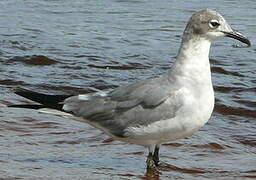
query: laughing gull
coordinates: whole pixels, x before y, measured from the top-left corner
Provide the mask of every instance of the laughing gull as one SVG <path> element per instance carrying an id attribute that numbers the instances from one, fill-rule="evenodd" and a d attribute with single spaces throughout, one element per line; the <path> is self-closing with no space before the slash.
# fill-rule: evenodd
<path id="1" fill-rule="evenodd" d="M 218 12 L 208 9 L 204 9 L 199 11 L 192 15 L 184 31 L 180 48 L 175 62 L 168 72 L 155 78 L 139 81 L 135 83 L 120 87 L 105 93 L 91 93 L 68 97 L 62 96 L 47 95 L 35 92 L 25 91 L 17 91 L 16 93 L 29 99 L 39 102 L 45 107 L 55 108 L 70 113 L 75 116 L 78 117 L 79 121 L 85 122 L 103 131 L 108 135 L 118 140 L 147 147 L 149 151 L 146 163 L 148 169 L 155 168 L 159 165 L 159 149 L 161 144 L 167 142 L 190 136 L 205 124 L 209 119 L 212 113 L 214 106 L 214 96 L 209 59 L 209 54 L 210 46 L 212 41 L 226 36 L 236 39 L 250 46 L 250 41 L 240 33 L 233 30 L 223 17 Z M 25 105 L 13 105 L 13 107 L 30 107 Z"/>

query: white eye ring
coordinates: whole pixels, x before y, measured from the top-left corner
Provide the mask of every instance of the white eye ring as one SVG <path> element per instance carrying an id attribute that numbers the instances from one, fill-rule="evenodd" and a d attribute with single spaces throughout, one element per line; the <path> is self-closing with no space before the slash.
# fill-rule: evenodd
<path id="1" fill-rule="evenodd" d="M 211 20 L 209 23 L 209 27 L 213 29 L 218 28 L 220 24 L 219 21 L 214 19 L 215 20 Z"/>

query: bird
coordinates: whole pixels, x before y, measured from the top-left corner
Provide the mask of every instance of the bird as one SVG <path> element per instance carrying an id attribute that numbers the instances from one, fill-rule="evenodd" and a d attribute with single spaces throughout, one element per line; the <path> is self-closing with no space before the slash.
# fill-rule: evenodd
<path id="1" fill-rule="evenodd" d="M 147 169 L 155 169 L 160 165 L 159 152 L 161 144 L 190 136 L 201 128 L 210 119 L 214 106 L 214 92 L 211 77 L 211 73 L 209 57 L 210 46 L 212 41 L 225 37 L 229 37 L 237 40 L 251 47 L 249 39 L 237 31 L 233 30 L 220 13 L 210 9 L 203 9 L 194 13 L 189 20 L 184 30 L 178 54 L 173 64 L 168 71 L 156 77 L 142 80 L 136 82 L 103 92 L 102 91 L 93 93 L 73 95 L 50 95 L 28 90 L 21 90 L 14 92 L 17 94 L 33 101 L 41 103 L 40 105 L 26 105 L 22 104 L 10 105 L 10 107 L 18 107 L 38 109 L 44 107 L 48 107 L 71 114 L 76 117 L 80 121 L 91 125 L 101 130 L 109 136 L 116 140 L 139 145 L 148 148 L 148 154 L 146 162 Z"/>

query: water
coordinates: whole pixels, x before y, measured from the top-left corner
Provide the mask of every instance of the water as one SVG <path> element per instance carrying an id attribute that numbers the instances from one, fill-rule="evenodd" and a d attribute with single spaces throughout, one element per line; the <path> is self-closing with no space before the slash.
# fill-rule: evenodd
<path id="1" fill-rule="evenodd" d="M 256 125 L 256 77 L 255 73 L 256 67 L 255 28 L 256 2 L 252 0 L 241 1 L 235 0 L 217 0 L 213 2 L 200 1 L 192 2 L 169 1 L 111 0 L 107 1 L 91 0 L 86 1 L 78 0 L 71 1 L 45 0 L 41 1 L 25 0 L 1 0 L 0 5 L 0 73 L 0 102 L 0 175 L 1 179 L 184 179 L 251 179 L 256 178 L 256 139 L 255 135 Z M 111 140 L 99 131 L 88 125 L 68 119 L 40 113 L 32 110 L 7 108 L 2 104 L 30 102 L 13 94 L 13 89 L 19 87 L 51 94 L 70 94 L 83 93 L 112 88 L 140 79 L 153 77 L 166 71 L 171 65 L 178 49 L 182 32 L 188 19 L 195 10 L 210 7 L 224 14 L 228 22 L 236 29 L 247 35 L 253 44 L 251 48 L 235 48 L 231 46 L 239 42 L 227 38 L 216 42 L 212 45 L 211 56 L 212 72 L 216 101 L 215 111 L 206 126 L 189 138 L 166 144 L 160 150 L 162 160 L 173 165 L 157 174 L 146 172 L 145 166 L 146 150 L 142 147 Z"/>

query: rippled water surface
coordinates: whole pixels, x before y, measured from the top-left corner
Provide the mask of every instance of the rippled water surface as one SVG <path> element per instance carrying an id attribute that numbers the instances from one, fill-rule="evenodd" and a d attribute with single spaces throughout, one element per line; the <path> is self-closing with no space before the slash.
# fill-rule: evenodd
<path id="1" fill-rule="evenodd" d="M 1 0 L 0 5 L 0 102 L 0 179 L 7 179 L 189 179 L 251 179 L 256 178 L 256 71 L 256 50 L 255 46 L 256 22 L 256 2 L 252 0 L 217 0 L 213 2 L 199 1 L 173 1 L 111 0 L 107 1 L 93 0 L 61 0 L 43 0 L 39 1 L 27 0 Z M 189 138 L 165 144 L 161 149 L 161 160 L 167 162 L 172 165 L 156 174 L 146 171 L 145 162 L 147 151 L 142 147 L 111 140 L 98 130 L 88 125 L 68 119 L 27 109 L 6 108 L 4 104 L 21 103 L 30 103 L 29 101 L 15 95 L 12 90 L 19 87 L 50 94 L 71 94 L 84 93 L 112 88 L 138 80 L 153 77 L 166 71 L 172 64 L 178 49 L 182 32 L 188 19 L 194 11 L 207 7 L 212 8 L 222 13 L 233 28 L 245 33 L 253 44 L 251 48 L 235 48 L 231 45 L 240 43 L 230 39 L 219 40 L 213 43 L 211 53 L 211 60 L 216 100 L 215 110 L 209 122 L 198 132 Z"/>

